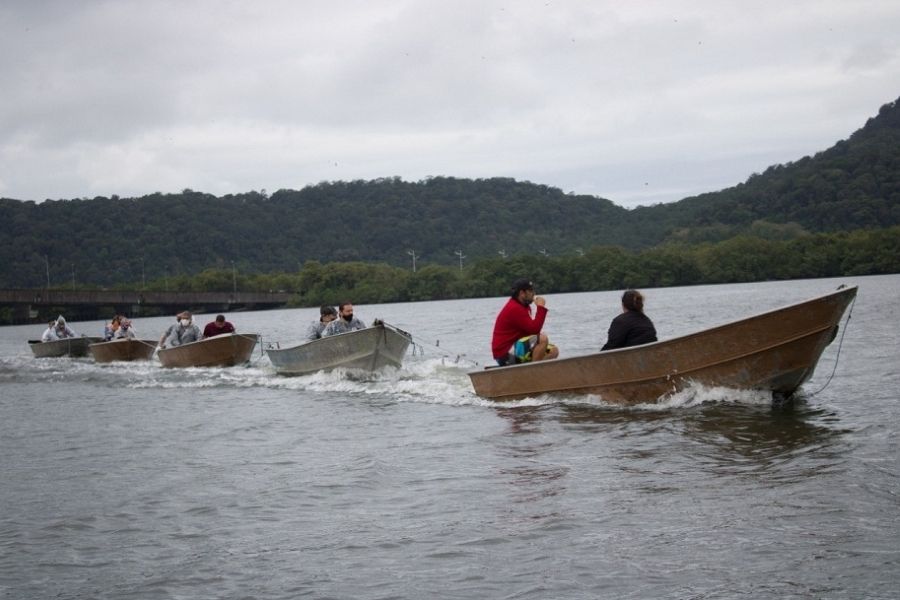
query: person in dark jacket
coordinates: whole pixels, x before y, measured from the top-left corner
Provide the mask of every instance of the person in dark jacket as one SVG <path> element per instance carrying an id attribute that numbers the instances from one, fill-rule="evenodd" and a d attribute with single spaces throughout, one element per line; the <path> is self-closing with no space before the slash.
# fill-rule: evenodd
<path id="1" fill-rule="evenodd" d="M 220 314 L 214 320 L 206 325 L 203 332 L 203 337 L 204 339 L 218 335 L 229 333 L 233 333 L 236 331 L 234 326 L 226 320 L 224 315 Z"/>
<path id="2" fill-rule="evenodd" d="M 644 299 L 641 293 L 635 290 L 626 290 L 622 297 L 622 313 L 612 320 L 608 333 L 608 340 L 601 350 L 608 350 L 650 343 L 657 341 L 656 331 L 652 322 L 643 312 Z"/>

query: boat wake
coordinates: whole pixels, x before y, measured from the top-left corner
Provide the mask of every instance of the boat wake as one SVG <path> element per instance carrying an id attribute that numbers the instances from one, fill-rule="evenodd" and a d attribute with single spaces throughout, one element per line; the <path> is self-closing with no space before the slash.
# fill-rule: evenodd
<path id="1" fill-rule="evenodd" d="M 374 372 L 361 371 L 352 369 L 338 369 L 301 376 L 287 377 L 275 375 L 273 370 L 258 384 L 274 388 L 325 393 L 339 393 L 352 396 L 389 398 L 394 402 L 412 402 L 457 405 L 490 405 L 494 404 L 475 395 L 469 382 L 465 369 L 455 365 L 449 367 L 440 359 L 425 359 L 416 361 L 408 361 L 400 368 L 387 367 Z"/>
<path id="2" fill-rule="evenodd" d="M 746 390 L 721 387 L 711 387 L 696 383 L 684 389 L 658 398 L 655 402 L 630 405 L 607 401 L 597 395 L 573 395 L 547 394 L 510 401 L 488 401 L 491 406 L 501 406 L 505 408 L 550 406 L 555 405 L 578 407 L 590 407 L 618 411 L 658 412 L 687 409 L 714 404 L 769 405 L 773 400 L 772 392 L 764 390 Z"/>
<path id="3" fill-rule="evenodd" d="M 593 407 L 606 410 L 659 411 L 686 409 L 714 403 L 767 404 L 772 402 L 771 392 L 705 386 L 698 384 L 660 398 L 655 402 L 624 407 L 595 396 L 550 394 L 510 401 L 497 401 L 481 398 L 474 393 L 467 374 L 470 366 L 439 358 L 412 357 L 400 368 L 387 367 L 374 373 L 346 368 L 291 377 L 279 376 L 266 358 L 259 359 L 245 367 L 164 369 L 155 361 L 96 363 L 88 358 L 75 358 L 36 360 L 30 357 L 0 359 L 0 382 L 10 383 L 47 382 L 81 382 L 117 388 L 150 389 L 264 388 L 365 398 L 387 399 L 392 402 L 406 402 L 510 408 L 560 405 Z"/>
<path id="4" fill-rule="evenodd" d="M 374 372 L 351 369 L 341 369 L 296 376 L 278 375 L 268 361 L 261 361 L 254 366 L 227 368 L 211 368 L 161 369 L 154 366 L 126 386 L 137 389 L 217 388 L 262 388 L 350 396 L 387 398 L 394 402 L 418 402 L 460 405 L 479 405 L 490 406 L 495 403 L 477 397 L 472 390 L 465 369 L 455 365 L 449 366 L 440 359 L 409 360 L 402 368 L 387 367 Z"/>
<path id="5" fill-rule="evenodd" d="M 634 408 L 641 410 L 661 410 L 691 408 L 703 405 L 718 404 L 767 405 L 771 404 L 773 399 L 772 392 L 767 390 L 754 390 L 738 389 L 716 386 L 710 386 L 694 383 L 689 387 L 660 398 L 656 404 L 637 404 Z"/>

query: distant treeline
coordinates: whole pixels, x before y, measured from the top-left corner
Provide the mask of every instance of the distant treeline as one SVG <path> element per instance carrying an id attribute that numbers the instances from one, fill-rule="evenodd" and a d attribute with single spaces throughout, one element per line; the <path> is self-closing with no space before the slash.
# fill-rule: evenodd
<path id="1" fill-rule="evenodd" d="M 554 293 L 758 281 L 896 273 L 900 271 L 900 230 L 899 226 L 887 229 L 808 235 L 789 240 L 775 240 L 743 235 L 721 242 L 690 245 L 671 244 L 641 251 L 630 251 L 619 247 L 603 246 L 591 248 L 582 255 L 562 257 L 524 255 L 477 260 L 462 267 L 430 264 L 415 271 L 380 263 L 346 262 L 324 263 L 309 261 L 295 273 L 241 274 L 228 269 L 208 269 L 194 276 L 182 275 L 148 282 L 147 290 L 230 291 L 235 286 L 244 291 L 294 291 L 294 306 L 314 306 L 337 303 L 346 299 L 362 304 L 496 296 L 505 294 L 511 282 L 518 277 L 532 277 L 541 293 Z"/>
<path id="2" fill-rule="evenodd" d="M 190 190 L 175 194 L 30 202 L 0 198 L 0 288 L 50 287 L 106 287 L 154 280 L 181 289 L 231 284 L 232 272 L 240 275 L 242 287 L 298 290 L 298 303 L 313 304 L 349 294 L 359 301 L 407 300 L 492 295 L 502 292 L 511 276 L 529 272 L 549 291 L 564 291 L 866 273 L 898 272 L 895 226 L 900 225 L 900 102 L 891 102 L 849 138 L 814 156 L 772 167 L 735 187 L 675 202 L 628 210 L 600 197 L 567 194 L 557 188 L 505 178 L 477 179 L 434 177 L 411 183 L 392 176 L 372 181 L 324 182 L 298 190 L 256 191 L 220 197 Z M 413 255 L 421 268 L 411 275 Z M 453 268 L 463 256 L 466 269 Z"/>
<path id="3" fill-rule="evenodd" d="M 207 279 L 209 273 L 235 270 L 244 278 L 249 274 L 314 270 L 315 261 L 331 265 L 328 271 L 366 270 L 359 262 L 393 266 L 382 293 L 391 298 L 497 294 L 498 283 L 521 262 L 534 269 L 547 268 L 545 282 L 560 289 L 616 288 L 626 284 L 657 285 L 825 274 L 820 263 L 798 264 L 791 255 L 772 260 L 772 254 L 814 243 L 841 245 L 843 238 L 811 236 L 900 226 L 900 102 L 891 102 L 849 138 L 812 157 L 772 167 L 735 187 L 671 203 L 628 210 L 600 197 L 568 194 L 557 188 L 505 178 L 469 179 L 434 177 L 411 183 L 392 176 L 370 181 L 324 182 L 298 190 L 256 191 L 219 197 L 187 189 L 177 194 L 152 194 L 139 198 L 102 197 L 39 202 L 0 199 L 0 288 L 59 286 L 98 287 L 158 279 Z M 848 269 L 897 269 L 876 257 L 846 257 Z M 412 279 L 403 280 L 415 254 L 422 269 Z M 830 257 L 818 256 L 832 275 L 840 269 Z M 338 291 L 358 285 L 337 282 L 321 285 Z M 461 254 L 468 266 L 461 274 L 452 270 Z M 729 258 L 730 247 L 746 250 L 740 260 Z M 321 284 L 291 286 L 308 294 Z M 719 253 L 725 262 L 718 266 L 709 258 Z M 589 273 L 584 265 L 599 265 Z M 519 257 L 504 262 L 500 256 Z M 376 273 L 387 267 L 371 266 Z"/>

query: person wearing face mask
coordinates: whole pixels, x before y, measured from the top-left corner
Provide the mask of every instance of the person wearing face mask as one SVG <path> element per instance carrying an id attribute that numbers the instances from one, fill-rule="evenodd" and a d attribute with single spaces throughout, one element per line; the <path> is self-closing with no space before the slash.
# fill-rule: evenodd
<path id="1" fill-rule="evenodd" d="M 115 332 L 114 339 L 134 339 L 136 335 L 136 331 L 132 324 L 131 320 L 123 316 L 120 316 L 120 321 L 119 326 Z"/>
<path id="2" fill-rule="evenodd" d="M 325 328 L 322 333 L 322 337 L 364 329 L 366 328 L 364 322 L 354 316 L 352 303 L 348 302 L 343 302 L 339 305 L 338 312 L 338 318 L 330 322 Z"/>
<path id="3" fill-rule="evenodd" d="M 492 353 L 499 366 L 557 358 L 559 354 L 558 348 L 550 343 L 546 334 L 541 333 L 548 311 L 544 297 L 535 296 L 533 283 L 527 279 L 518 279 L 513 283 L 511 296 L 496 317 L 492 339 Z M 532 302 L 536 307 L 535 313 L 532 317 L 531 308 Z"/>
<path id="4" fill-rule="evenodd" d="M 312 341 L 321 338 L 326 327 L 337 318 L 337 312 L 333 306 L 327 305 L 320 306 L 320 318 L 313 322 L 308 326 L 305 338 L 308 341 Z"/>
<path id="5" fill-rule="evenodd" d="M 184 311 L 176 315 L 177 322 L 169 327 L 161 337 L 159 343 L 160 348 L 175 347 L 184 344 L 197 341 L 201 339 L 201 332 L 198 326 L 193 323 L 190 311 Z"/>

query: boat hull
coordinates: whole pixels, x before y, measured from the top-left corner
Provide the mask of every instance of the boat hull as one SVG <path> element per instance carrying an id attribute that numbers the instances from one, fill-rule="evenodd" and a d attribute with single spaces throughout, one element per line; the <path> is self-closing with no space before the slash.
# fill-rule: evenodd
<path id="1" fill-rule="evenodd" d="M 569 358 L 487 369 L 469 374 L 476 393 L 482 397 L 501 400 L 554 393 L 597 395 L 609 402 L 625 404 L 649 403 L 694 384 L 742 389 L 758 389 L 789 396 L 811 377 L 822 353 L 835 337 L 840 319 L 857 292 L 857 287 L 848 287 L 817 298 L 688 335 L 644 345 Z"/>
<path id="2" fill-rule="evenodd" d="M 29 340 L 28 342 L 35 358 L 70 357 L 84 357 L 88 355 L 89 349 L 89 345 L 100 340 L 100 338 L 84 337 L 76 337 L 47 342 L 43 342 L 39 340 Z"/>
<path id="3" fill-rule="evenodd" d="M 152 340 L 128 339 L 119 339 L 109 341 L 90 344 L 89 349 L 91 354 L 96 362 L 100 363 L 104 363 L 116 361 L 132 361 L 147 360 L 151 359 L 156 348 L 156 342 Z"/>
<path id="4" fill-rule="evenodd" d="M 411 342 L 410 334 L 383 323 L 365 329 L 326 337 L 285 348 L 268 348 L 267 353 L 276 371 L 283 375 L 302 375 L 318 371 L 345 368 L 374 371 L 387 366 L 399 367 Z"/>
<path id="5" fill-rule="evenodd" d="M 229 333 L 174 347 L 159 350 L 158 357 L 162 366 L 170 368 L 207 367 L 227 367 L 239 365 L 249 362 L 251 354 L 259 339 L 259 334 L 245 334 Z"/>

